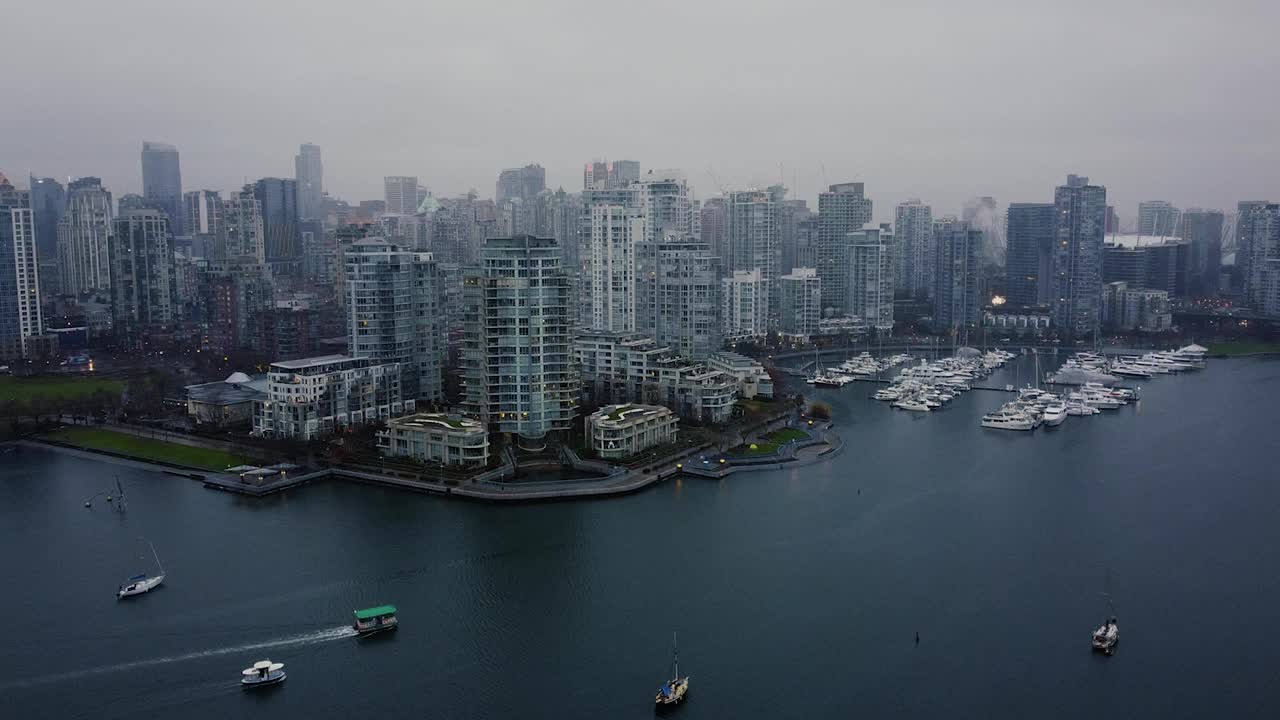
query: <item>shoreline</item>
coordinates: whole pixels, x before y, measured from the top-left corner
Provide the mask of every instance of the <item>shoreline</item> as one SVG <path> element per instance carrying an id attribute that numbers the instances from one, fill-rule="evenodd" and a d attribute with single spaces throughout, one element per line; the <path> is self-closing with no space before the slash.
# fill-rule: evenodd
<path id="1" fill-rule="evenodd" d="M 339 480 L 402 489 L 425 494 L 491 503 L 525 503 L 597 499 L 630 495 L 679 476 L 722 479 L 735 473 L 805 466 L 833 458 L 843 449 L 844 443 L 828 424 L 820 430 L 820 437 L 789 445 L 789 455 L 748 463 L 732 464 L 710 471 L 684 466 L 683 461 L 714 446 L 705 445 L 691 448 L 649 464 L 650 471 L 635 470 L 599 480 L 541 482 L 535 487 L 484 480 L 455 486 L 341 467 L 321 468 L 271 483 L 256 485 L 241 482 L 238 475 L 168 462 L 139 458 L 116 452 L 80 447 L 56 441 L 29 438 L 3 443 L 11 447 L 26 447 L 61 453 L 84 459 L 97 460 L 200 482 L 207 488 L 252 497 L 267 497 L 320 481 Z M 822 444 L 829 446 L 825 450 L 806 457 L 800 454 L 804 449 Z"/>

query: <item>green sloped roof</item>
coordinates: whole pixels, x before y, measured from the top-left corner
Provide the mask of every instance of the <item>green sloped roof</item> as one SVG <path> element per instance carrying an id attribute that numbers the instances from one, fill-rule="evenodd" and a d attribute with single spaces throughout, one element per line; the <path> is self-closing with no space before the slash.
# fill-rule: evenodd
<path id="1" fill-rule="evenodd" d="M 355 617 L 359 620 L 366 620 L 381 616 L 391 615 L 395 615 L 397 611 L 396 607 L 392 605 L 384 605 L 355 611 Z"/>

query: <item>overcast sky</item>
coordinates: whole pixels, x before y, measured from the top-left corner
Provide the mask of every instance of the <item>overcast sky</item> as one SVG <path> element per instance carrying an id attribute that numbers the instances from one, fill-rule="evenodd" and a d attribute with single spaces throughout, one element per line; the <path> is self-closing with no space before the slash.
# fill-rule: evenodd
<path id="1" fill-rule="evenodd" d="M 864 180 L 880 221 L 890 219 L 896 202 L 919 196 L 940 212 L 955 212 L 968 196 L 993 195 L 999 203 L 1047 201 L 1069 171 L 1105 185 L 1122 215 L 1134 215 L 1140 199 L 1168 199 L 1181 206 L 1233 207 L 1239 199 L 1280 199 L 1280 1 L 1214 2 L 975 0 L 937 2 L 700 0 L 630 2 L 551 0 L 488 2 L 218 0 L 200 3 L 165 0 L 32 0 L 5 3 L 0 32 L 7 68 L 0 76 L 0 170 L 23 183 L 28 172 L 59 177 L 99 174 L 117 195 L 141 189 L 139 151 L 144 138 L 179 146 L 184 189 L 230 189 L 263 175 L 292 176 L 299 142 L 322 145 L 326 190 L 350 201 L 381 197 L 381 176 L 415 173 L 435 194 L 452 195 L 473 187 L 489 197 L 499 169 L 537 161 L 547 168 L 548 185 L 579 190 L 583 163 L 593 158 L 638 159 L 644 168 L 682 168 L 702 198 L 720 189 L 784 181 L 810 202 L 826 183 Z"/>

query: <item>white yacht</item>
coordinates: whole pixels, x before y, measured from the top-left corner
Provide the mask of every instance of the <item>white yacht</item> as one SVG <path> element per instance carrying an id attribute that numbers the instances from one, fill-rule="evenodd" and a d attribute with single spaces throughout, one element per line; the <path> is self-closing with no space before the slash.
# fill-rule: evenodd
<path id="1" fill-rule="evenodd" d="M 996 412 L 983 416 L 981 422 L 982 427 L 987 428 L 1026 431 L 1030 431 L 1035 427 L 1031 418 L 1020 412 L 1002 409 Z"/>
<path id="2" fill-rule="evenodd" d="M 927 412 L 931 411 L 931 407 L 923 400 L 915 397 L 905 397 L 893 403 L 893 407 L 905 410 L 923 412 Z"/>
<path id="3" fill-rule="evenodd" d="M 1063 404 L 1059 402 L 1053 402 L 1045 407 L 1043 413 L 1043 420 L 1044 424 L 1050 427 L 1055 427 L 1063 423 L 1067 416 L 1067 407 Z"/>
<path id="4" fill-rule="evenodd" d="M 881 388 L 875 392 L 872 396 L 873 399 L 884 401 L 895 401 L 901 398 L 901 393 L 889 388 Z"/>
<path id="5" fill-rule="evenodd" d="M 1082 401 L 1069 401 L 1065 407 L 1066 414 L 1070 416 L 1076 416 L 1085 417 L 1098 414 L 1102 411 L 1097 408 L 1089 405 Z"/>

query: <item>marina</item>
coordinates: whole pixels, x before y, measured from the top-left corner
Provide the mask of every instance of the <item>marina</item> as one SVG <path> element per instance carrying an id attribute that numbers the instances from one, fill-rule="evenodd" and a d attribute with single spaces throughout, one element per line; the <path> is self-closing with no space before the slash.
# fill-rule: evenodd
<path id="1" fill-rule="evenodd" d="M 813 717 L 841 714 L 925 718 L 988 713 L 993 686 L 1009 713 L 1048 718 L 1253 716 L 1280 701 L 1267 669 L 1280 661 L 1273 644 L 1280 587 L 1266 570 L 1280 561 L 1273 511 L 1280 494 L 1269 474 L 1271 398 L 1280 366 L 1260 360 L 1230 360 L 1142 384 L 1142 400 L 1028 442 L 980 427 L 977 419 L 1013 397 L 1007 393 L 967 392 L 939 413 L 891 412 L 861 384 L 814 392 L 831 406 L 846 449 L 829 462 L 715 479 L 685 477 L 610 501 L 527 505 L 460 503 L 382 486 L 319 482 L 263 499 L 208 492 L 195 483 L 138 468 L 119 468 L 130 511 L 83 502 L 103 485 L 100 461 L 21 445 L 0 472 L 0 543 L 31 538 L 10 569 L 21 577 L 61 564 L 40 592 L 8 595 L 0 605 L 16 622 L 0 655 L 0 692 L 14 716 L 134 718 L 141 697 L 158 715 L 200 719 L 256 714 L 282 718 L 397 715 L 407 702 L 430 702 L 442 717 L 653 717 L 657 689 L 673 677 L 672 627 L 699 683 L 673 715 Z M 118 603 L 103 591 L 137 569 L 141 536 L 153 540 L 170 575 L 161 590 Z M 1126 647 L 1110 658 L 1083 645 L 1104 618 L 1097 580 L 1108 568 L 1119 581 L 1109 590 L 1126 616 Z M 351 610 L 387 600 L 412 613 L 412 623 L 357 643 Z M 274 692 L 241 691 L 241 670 L 267 658 L 286 667 L 290 677 Z M 1172 640 L 1196 635 L 1208 613 L 1234 641 L 1182 653 Z M 800 695 L 775 693 L 777 666 L 822 667 Z M 1019 355 L 983 381 L 992 386 L 1016 385 L 1034 376 L 1034 358 Z M 576 681 L 556 707 L 531 701 L 568 675 Z M 621 648 L 616 662 L 599 663 L 599 648 Z M 990 633 L 992 616 L 1020 632 Z M 244 536 L 272 553 L 241 552 Z M 62 621 L 38 623 L 36 609 Z"/>

